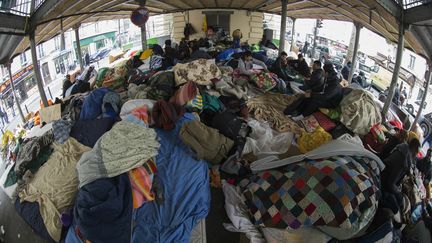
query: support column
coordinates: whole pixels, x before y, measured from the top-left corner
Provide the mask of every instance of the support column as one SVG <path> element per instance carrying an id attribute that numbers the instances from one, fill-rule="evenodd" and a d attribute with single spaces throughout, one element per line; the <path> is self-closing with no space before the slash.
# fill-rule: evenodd
<path id="1" fill-rule="evenodd" d="M 429 67 L 429 74 L 425 81 L 425 89 L 421 102 L 418 112 L 412 124 L 410 129 L 411 131 L 415 130 L 415 127 L 418 122 L 419 119 L 423 110 L 424 104 L 428 93 L 429 87 L 432 81 L 432 63 Z"/>
<path id="2" fill-rule="evenodd" d="M 122 45 L 122 42 L 121 37 L 122 39 L 121 32 L 121 21 L 119 18 L 118 23 L 118 31 L 119 35 L 118 35 L 119 37 L 118 42 L 119 40 L 118 45 L 120 49 Z"/>
<path id="3" fill-rule="evenodd" d="M 317 44 L 316 37 L 317 39 L 318 29 L 318 21 L 319 21 L 317 18 L 316 23 L 314 29 L 314 36 L 312 46 L 312 50 L 310 59 L 311 58 L 313 61 L 315 58 L 315 52 Z M 318 59 L 320 58 L 319 56 Z"/>
<path id="4" fill-rule="evenodd" d="M 11 63 L 8 63 L 7 66 L 7 70 L 8 68 L 9 75 L 11 82 L 12 93 L 20 115 L 22 122 L 25 123 L 25 118 L 23 112 L 21 108 L 20 103 L 17 97 L 13 78 L 11 70 Z"/>
<path id="5" fill-rule="evenodd" d="M 60 39 L 60 49 L 61 51 L 65 50 L 65 38 L 63 26 L 63 19 L 60 19 L 60 26 L 61 30 Z"/>
<path id="6" fill-rule="evenodd" d="M 33 68 L 35 75 L 40 96 L 41 99 L 44 106 L 47 107 L 48 107 L 48 103 L 44 89 L 44 85 L 43 83 L 37 58 L 36 50 L 36 46 L 34 33 L 33 31 L 30 35 L 30 44 L 32 60 L 33 64 Z"/>
<path id="7" fill-rule="evenodd" d="M 281 22 L 280 35 L 279 50 L 279 54 L 281 54 L 281 52 L 285 50 L 285 43 L 286 29 L 287 11 L 287 0 L 281 0 L 282 2 Z"/>
<path id="8" fill-rule="evenodd" d="M 389 91 L 386 102 L 384 104 L 383 111 L 382 109 L 383 120 L 385 120 L 386 115 L 391 105 L 393 97 L 394 97 L 395 90 L 397 87 L 397 83 L 398 81 L 400 68 L 403 55 L 404 47 L 404 41 L 405 27 L 403 23 L 403 16 L 402 19 L 399 25 L 399 33 L 397 51 L 396 59 L 391 83 L 389 89 Z"/>
<path id="9" fill-rule="evenodd" d="M 76 43 L 77 47 L 77 57 L 80 67 L 81 73 L 84 69 L 84 68 L 81 49 L 80 43 L 79 30 L 79 25 L 78 25 L 74 27 Z"/>
<path id="10" fill-rule="evenodd" d="M 290 51 L 294 51 L 294 47 L 296 43 L 295 34 L 295 28 L 296 18 L 291 18 L 293 23 L 292 28 L 291 35 L 292 33 L 291 38 L 291 42 Z"/>
<path id="11" fill-rule="evenodd" d="M 362 27 L 360 23 L 356 22 L 354 23 L 355 31 L 355 39 L 352 58 L 351 63 L 352 61 L 352 63 L 348 78 L 348 83 L 351 83 L 352 79 L 355 69 L 357 62 L 358 50 L 359 46 L 359 42 L 360 32 Z"/>
<path id="12" fill-rule="evenodd" d="M 146 29 L 146 25 L 143 25 L 141 28 L 141 33 L 142 49 L 143 51 L 147 49 L 147 44 Z"/>

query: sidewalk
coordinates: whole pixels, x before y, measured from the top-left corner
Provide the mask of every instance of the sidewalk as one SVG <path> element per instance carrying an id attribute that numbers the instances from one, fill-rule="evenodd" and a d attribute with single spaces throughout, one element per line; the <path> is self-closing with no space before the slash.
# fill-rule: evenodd
<path id="1" fill-rule="evenodd" d="M 40 99 L 39 92 L 36 86 L 36 91 L 31 95 L 20 105 L 25 117 L 28 113 L 27 114 L 26 105 L 29 113 L 38 111 L 40 108 Z M 62 87 L 62 79 L 53 80 L 53 81 L 44 87 L 45 92 L 48 99 L 54 100 L 56 96 L 57 97 L 61 97 Z M 21 118 L 15 104 L 14 108 L 16 116 L 12 118 L 11 113 L 10 116 L 9 123 L 2 130 L 8 130 L 12 131 L 18 127 L 18 125 L 22 125 Z M 48 86 L 52 94 L 52 99 L 48 90 Z"/>

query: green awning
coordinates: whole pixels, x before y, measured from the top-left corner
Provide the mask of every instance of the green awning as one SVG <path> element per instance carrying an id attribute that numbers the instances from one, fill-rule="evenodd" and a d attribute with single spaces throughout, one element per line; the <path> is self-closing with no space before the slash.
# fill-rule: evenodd
<path id="1" fill-rule="evenodd" d="M 116 34 L 116 31 L 112 31 L 112 32 L 103 33 L 103 34 L 96 35 L 82 39 L 80 41 L 80 45 L 81 47 L 86 46 L 92 43 L 105 39 L 114 39 Z M 73 42 L 74 47 L 76 47 L 76 41 Z"/>

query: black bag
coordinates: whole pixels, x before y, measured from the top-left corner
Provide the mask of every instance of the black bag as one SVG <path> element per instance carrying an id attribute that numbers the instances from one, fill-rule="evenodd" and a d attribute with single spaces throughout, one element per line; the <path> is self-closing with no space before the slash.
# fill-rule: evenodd
<path id="1" fill-rule="evenodd" d="M 235 143 L 237 145 L 242 142 L 249 133 L 251 129 L 250 128 L 245 121 L 234 114 L 225 110 L 224 112 L 218 114 L 213 118 L 211 126 L 219 131 L 223 135 L 233 140 Z"/>

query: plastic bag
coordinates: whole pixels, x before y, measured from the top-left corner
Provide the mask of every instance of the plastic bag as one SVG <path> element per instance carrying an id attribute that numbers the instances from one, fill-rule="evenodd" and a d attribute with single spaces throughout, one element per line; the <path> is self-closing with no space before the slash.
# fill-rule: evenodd
<path id="1" fill-rule="evenodd" d="M 306 153 L 313 150 L 317 148 L 331 140 L 332 140 L 332 136 L 321 127 L 317 127 L 315 131 L 312 133 L 305 133 L 307 132 L 302 133 L 302 134 L 298 140 L 298 144 L 300 152 L 302 153 Z"/>
<path id="2" fill-rule="evenodd" d="M 282 154 L 288 151 L 294 137 L 293 133 L 287 132 L 283 133 L 279 133 L 271 129 L 268 123 L 260 122 L 256 120 L 250 120 L 248 123 L 252 130 L 251 134 L 247 138 L 246 143 L 243 150 L 243 154 L 252 153 L 255 155 L 264 154 Z"/>

